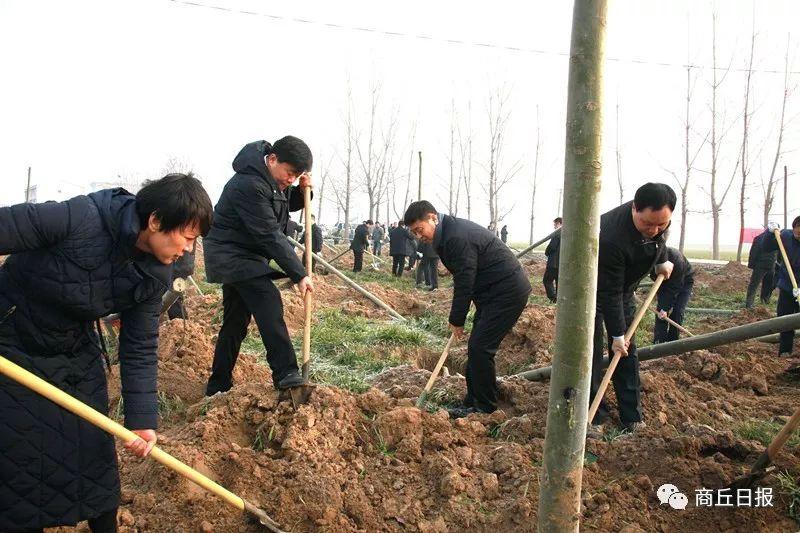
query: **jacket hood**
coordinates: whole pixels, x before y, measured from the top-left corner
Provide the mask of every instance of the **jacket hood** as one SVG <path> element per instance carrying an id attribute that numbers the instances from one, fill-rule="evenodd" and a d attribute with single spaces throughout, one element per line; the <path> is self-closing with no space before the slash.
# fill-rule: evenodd
<path id="1" fill-rule="evenodd" d="M 112 235 L 116 252 L 130 258 L 135 258 L 136 263 L 146 273 L 168 287 L 171 283 L 173 266 L 161 263 L 151 254 L 146 254 L 142 257 L 135 247 L 141 227 L 136 207 L 136 197 L 123 188 L 113 188 L 94 192 L 87 195 L 97 207 L 106 227 Z"/>
<path id="2" fill-rule="evenodd" d="M 132 250 L 137 240 L 140 229 L 140 224 L 136 207 L 135 196 L 122 188 L 114 188 L 97 191 L 89 194 L 89 198 L 94 202 L 106 226 L 112 235 L 116 246 L 121 246 L 126 250 Z"/>
<path id="3" fill-rule="evenodd" d="M 263 140 L 247 143 L 235 157 L 232 163 L 233 170 L 238 173 L 256 175 L 265 178 L 270 182 L 274 182 L 268 170 L 265 162 L 265 158 L 270 152 L 272 148 L 271 144 Z"/>

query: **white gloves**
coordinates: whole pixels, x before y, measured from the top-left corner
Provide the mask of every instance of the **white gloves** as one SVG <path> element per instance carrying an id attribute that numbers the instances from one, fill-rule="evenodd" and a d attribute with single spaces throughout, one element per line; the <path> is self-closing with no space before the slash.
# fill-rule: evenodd
<path id="1" fill-rule="evenodd" d="M 777 222 L 770 221 L 767 226 L 767 228 L 772 234 L 776 230 L 780 230 L 780 226 Z"/>
<path id="2" fill-rule="evenodd" d="M 421 252 L 417 252 L 417 254 L 418 258 L 422 258 L 423 257 L 423 253 Z"/>
<path id="3" fill-rule="evenodd" d="M 799 296 L 800 298 L 800 289 L 796 288 L 794 288 L 792 292 L 794 297 L 797 299 Z"/>

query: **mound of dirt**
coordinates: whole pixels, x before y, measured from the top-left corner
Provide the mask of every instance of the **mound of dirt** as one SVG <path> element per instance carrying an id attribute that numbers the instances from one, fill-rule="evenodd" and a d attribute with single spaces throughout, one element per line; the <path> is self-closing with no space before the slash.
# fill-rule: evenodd
<path id="1" fill-rule="evenodd" d="M 701 284 L 716 292 L 739 292 L 745 290 L 749 282 L 752 271 L 743 264 L 735 261 L 731 261 L 720 268 L 716 268 L 703 265 L 698 265 L 694 267 L 695 273 L 694 275 L 696 284 Z"/>
<path id="2" fill-rule="evenodd" d="M 212 364 L 214 347 L 207 331 L 195 322 L 176 319 L 162 323 L 159 332 L 158 370 L 159 380 L 159 392 L 171 400 L 177 397 L 185 404 L 193 404 L 203 399 Z M 258 362 L 255 356 L 242 352 L 237 361 L 233 375 L 234 383 L 253 382 L 272 387 L 271 373 L 268 367 Z M 109 380 L 109 390 L 110 406 L 114 407 L 120 396 L 119 365 L 114 365 Z"/>
<path id="3" fill-rule="evenodd" d="M 499 448 L 488 434 L 490 426 L 503 418 L 502 413 L 451 422 L 443 411 L 432 414 L 399 404 L 377 389 L 357 396 L 334 389 L 318 386 L 309 403 L 296 411 L 255 384 L 239 387 L 210 401 L 203 409 L 192 409 L 184 426 L 167 430 L 160 442 L 167 451 L 264 509 L 288 531 L 440 531 L 473 529 L 532 530 L 531 514 L 535 506 L 533 485 L 534 467 L 525 446 L 513 442 Z M 122 503 L 134 522 L 130 526 L 142 531 L 193 530 L 214 531 L 260 531 L 258 526 L 246 526 L 240 514 L 154 463 L 127 460 L 122 462 L 122 475 L 127 481 Z M 168 497 L 163 497 L 165 487 L 169 487 Z"/>

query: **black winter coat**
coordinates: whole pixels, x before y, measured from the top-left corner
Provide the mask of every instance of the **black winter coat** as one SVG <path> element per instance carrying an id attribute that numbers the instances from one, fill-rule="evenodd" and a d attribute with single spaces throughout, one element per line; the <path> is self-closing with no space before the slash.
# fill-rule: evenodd
<path id="1" fill-rule="evenodd" d="M 492 232 L 468 220 L 439 214 L 439 221 L 432 244 L 443 264 L 453 275 L 454 291 L 449 318 L 449 323 L 455 326 L 463 326 L 472 300 L 478 306 L 486 299 L 502 291 L 531 291 L 530 282 L 512 251 Z"/>
<path id="2" fill-rule="evenodd" d="M 800 278 L 800 241 L 794 237 L 792 229 L 785 229 L 780 231 L 780 236 L 786 252 L 796 280 Z M 780 261 L 778 264 L 777 274 L 775 280 L 775 285 L 782 290 L 792 293 L 793 287 L 788 272 L 781 255 L 779 255 Z M 773 252 L 778 253 L 778 245 L 774 234 L 768 231 L 763 234 L 762 248 L 764 252 L 769 253 Z"/>
<path id="3" fill-rule="evenodd" d="M 152 255 L 140 253 L 134 246 L 140 229 L 134 196 L 121 189 L 110 189 L 58 203 L 23 204 L 0 209 L 0 254 L 11 254 L 0 269 L 0 354 L 104 414 L 109 411 L 106 376 L 94 320 L 109 314 L 120 312 L 121 324 L 119 353 L 126 426 L 132 429 L 155 429 L 157 425 L 157 361 L 158 321 L 162 296 L 171 280 L 172 266 L 159 263 Z M 106 513 L 119 505 L 119 485 L 114 438 L 8 378 L 0 376 L 0 532 L 71 524 Z"/>
<path id="4" fill-rule="evenodd" d="M 551 238 L 545 250 L 545 254 L 547 258 L 546 267 L 548 269 L 553 269 L 557 270 L 559 268 L 560 252 L 560 248 L 561 232 Z"/>
<path id="5" fill-rule="evenodd" d="M 296 283 L 305 276 L 305 269 L 286 236 L 289 212 L 301 210 L 304 204 L 303 195 L 292 186 L 281 192 L 267 169 L 264 159 L 271 149 L 271 145 L 265 141 L 257 141 L 245 145 L 233 161 L 234 176 L 227 182 L 215 207 L 212 227 L 204 242 L 204 254 L 207 280 L 214 283 L 230 283 L 266 275 L 273 279 L 289 276 Z M 268 265 L 273 258 L 285 273 L 281 273 Z"/>
<path id="6" fill-rule="evenodd" d="M 367 248 L 369 244 L 368 238 L 369 230 L 366 224 L 361 224 L 356 227 L 353 239 L 351 242 L 351 250 L 363 250 Z"/>
<path id="7" fill-rule="evenodd" d="M 631 211 L 633 202 L 629 201 L 601 216 L 601 226 L 599 240 L 599 248 L 597 294 L 597 308 L 603 315 L 607 333 L 612 336 L 623 336 L 626 330 L 625 313 L 626 303 L 632 301 L 633 294 L 640 281 L 655 265 L 666 261 L 666 246 L 663 232 L 652 239 L 645 239 L 635 227 Z"/>
<path id="8" fill-rule="evenodd" d="M 390 246 L 390 256 L 398 255 L 405 256 L 410 255 L 409 250 L 413 245 L 409 243 L 414 240 L 409 230 L 404 226 L 398 226 L 389 230 Z"/>
<path id="9" fill-rule="evenodd" d="M 312 252 L 317 253 L 321 252 L 323 247 L 323 236 L 321 228 L 315 223 L 312 226 Z M 305 232 L 304 232 L 299 242 L 305 245 L 306 241 L 306 236 Z"/>
<path id="10" fill-rule="evenodd" d="M 684 287 L 691 287 L 694 283 L 694 271 L 692 265 L 684 255 L 678 249 L 667 247 L 667 260 L 673 263 L 674 267 L 669 279 L 665 280 L 662 284 L 657 294 L 657 306 L 659 310 L 668 310 L 672 309 L 676 301 L 677 297 Z M 654 281 L 657 275 L 652 270 L 650 276 Z"/>
<path id="11" fill-rule="evenodd" d="M 751 269 L 774 269 L 777 258 L 778 251 L 775 249 L 768 251 L 764 250 L 765 235 L 769 233 L 762 233 L 754 238 L 751 247 L 748 259 L 748 267 Z"/>

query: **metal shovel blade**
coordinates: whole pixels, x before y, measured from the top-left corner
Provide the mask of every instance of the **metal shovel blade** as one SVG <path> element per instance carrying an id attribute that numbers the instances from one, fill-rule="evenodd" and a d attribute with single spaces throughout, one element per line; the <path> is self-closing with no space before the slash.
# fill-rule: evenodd
<path id="1" fill-rule="evenodd" d="M 263 525 L 267 527 L 271 531 L 275 533 L 285 533 L 280 527 L 278 523 L 271 519 L 264 510 L 257 507 L 244 499 L 245 511 L 260 522 Z"/>

